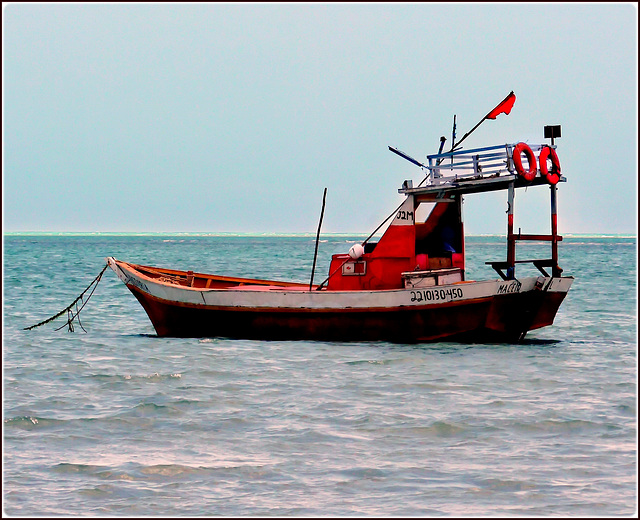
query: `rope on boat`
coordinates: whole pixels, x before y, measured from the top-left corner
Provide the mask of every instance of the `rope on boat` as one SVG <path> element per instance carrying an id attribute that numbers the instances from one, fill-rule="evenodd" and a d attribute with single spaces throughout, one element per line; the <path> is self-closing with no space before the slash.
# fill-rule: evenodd
<path id="1" fill-rule="evenodd" d="M 67 307 L 55 315 L 39 323 L 23 329 L 24 330 L 30 330 L 55 320 L 66 312 L 67 314 L 67 322 L 63 325 L 55 330 L 59 330 L 68 325 L 69 332 L 74 332 L 73 320 L 77 319 L 79 325 L 85 333 L 86 331 L 80 322 L 80 313 L 88 302 L 95 291 L 103 275 L 109 264 L 107 263 L 96 277 L 82 293 Z M 92 286 L 94 287 L 85 301 L 83 297 Z M 78 309 L 78 302 L 83 303 Z M 75 308 L 75 314 L 73 310 L 71 310 Z"/>
<path id="2" fill-rule="evenodd" d="M 363 247 L 388 220 L 393 217 L 397 213 L 404 203 L 404 201 L 383 221 L 382 221 L 378 227 L 361 243 Z M 345 264 L 351 260 L 351 258 L 348 258 L 332 272 L 329 275 L 316 289 L 318 291 L 322 289 L 324 285 L 328 282 L 330 278 L 340 270 Z"/>
<path id="3" fill-rule="evenodd" d="M 383 225 L 397 213 L 405 202 L 404 200 L 389 216 L 382 221 L 379 225 L 361 244 L 363 247 L 379 230 Z M 345 264 L 351 260 L 351 258 L 347 258 L 345 261 L 332 272 L 329 275 L 315 290 L 320 291 L 333 275 L 337 273 Z M 427 180 L 427 176 L 419 183 L 418 187 L 422 186 L 422 184 Z"/>

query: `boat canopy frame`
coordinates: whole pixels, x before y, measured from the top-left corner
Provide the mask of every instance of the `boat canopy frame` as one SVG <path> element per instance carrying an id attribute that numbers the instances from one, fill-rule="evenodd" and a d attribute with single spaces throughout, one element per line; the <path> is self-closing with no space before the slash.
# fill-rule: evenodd
<path id="1" fill-rule="evenodd" d="M 491 266 L 504 281 L 516 279 L 515 272 L 516 264 L 531 263 L 546 277 L 550 276 L 544 267 L 551 267 L 552 277 L 560 277 L 563 271 L 558 264 L 558 242 L 562 241 L 562 236 L 558 235 L 557 222 L 557 184 L 550 184 L 541 173 L 538 164 L 534 180 L 528 181 L 516 173 L 513 156 L 516 143 L 474 149 L 453 151 L 426 156 L 429 164 L 422 169 L 427 169 L 426 184 L 414 188 L 411 181 L 405 181 L 398 192 L 413 197 L 418 202 L 440 202 L 467 194 L 504 190 L 508 191 L 507 228 L 507 261 L 490 261 L 485 263 Z M 514 216 L 515 188 L 525 188 L 547 184 L 550 189 L 551 234 L 529 234 L 515 233 L 513 228 Z M 547 241 L 551 243 L 551 258 L 523 260 L 516 260 L 516 241 Z M 539 152 L 545 147 L 556 148 L 552 138 L 552 144 L 539 144 L 527 145 L 535 152 Z M 565 176 L 560 176 L 559 182 L 566 182 Z"/>

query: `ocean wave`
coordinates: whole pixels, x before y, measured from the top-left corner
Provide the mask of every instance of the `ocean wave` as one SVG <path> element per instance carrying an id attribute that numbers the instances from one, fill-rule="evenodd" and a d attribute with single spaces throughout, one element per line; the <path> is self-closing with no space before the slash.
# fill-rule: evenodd
<path id="1" fill-rule="evenodd" d="M 145 475 L 156 475 L 165 477 L 168 476 L 172 477 L 188 475 L 204 472 L 208 468 L 194 467 L 176 464 L 160 464 L 158 465 L 145 466 L 141 467 L 140 472 Z"/>
<path id="2" fill-rule="evenodd" d="M 550 419 L 541 421 L 521 423 L 513 423 L 513 427 L 527 432 L 536 433 L 550 433 L 554 434 L 573 433 L 591 432 L 599 430 L 603 430 L 620 429 L 620 427 L 612 424 L 605 424 L 587 420 L 573 419 L 557 420 Z"/>
<path id="3" fill-rule="evenodd" d="M 234 471 L 254 473 L 259 471 L 266 472 L 268 466 L 278 462 L 277 460 L 266 460 L 262 462 L 253 460 L 245 460 L 241 458 L 224 458 L 214 461 L 209 461 L 204 465 L 192 465 L 180 463 L 142 463 L 132 462 L 125 459 L 118 460 L 118 464 L 113 465 L 70 462 L 58 463 L 51 468 L 56 474 L 77 474 L 104 480 L 122 480 L 126 481 L 143 480 L 147 481 L 160 479 L 164 481 L 168 478 L 173 480 L 211 473 Z"/>
<path id="4" fill-rule="evenodd" d="M 61 473 L 76 473 L 91 474 L 95 474 L 100 471 L 104 471 L 107 467 L 101 466 L 88 464 L 68 463 L 59 463 L 52 467 L 54 472 Z"/>
<path id="5" fill-rule="evenodd" d="M 152 402 L 141 402 L 130 408 L 120 412 L 115 415 L 110 417 L 110 419 L 123 420 L 143 418 L 152 418 L 183 413 L 183 411 L 179 409 L 179 406 L 175 406 L 174 403 L 160 404 Z"/>
<path id="6" fill-rule="evenodd" d="M 76 424 L 73 428 L 81 430 L 84 424 L 94 423 L 104 425 L 122 423 L 129 424 L 143 420 L 157 418 L 165 416 L 176 416 L 181 415 L 193 409 L 197 410 L 211 407 L 211 402 L 194 399 L 175 399 L 162 404 L 150 401 L 143 401 L 129 407 L 119 407 L 114 411 L 86 417 L 78 416 L 83 412 L 79 410 L 76 417 L 59 418 L 30 415 L 21 415 L 4 419 L 4 428 L 15 428 L 25 430 L 41 429 L 55 427 L 65 427 Z M 65 411 L 63 415 L 69 415 L 69 411 Z"/>
<path id="7" fill-rule="evenodd" d="M 28 431 L 37 429 L 60 428 L 64 428 L 71 424 L 76 424 L 75 428 L 79 431 L 83 427 L 82 424 L 96 423 L 100 421 L 108 421 L 113 418 L 109 415 L 100 417 L 76 417 L 65 419 L 59 419 L 50 417 L 30 416 L 19 416 L 3 420 L 5 428 L 15 428 Z"/>
<path id="8" fill-rule="evenodd" d="M 83 376 L 84 378 L 101 381 L 110 382 L 134 382 L 138 381 L 147 382 L 158 382 L 162 381 L 180 379 L 182 378 L 182 374 L 178 373 L 166 374 L 161 374 L 156 372 L 152 374 L 140 375 L 123 374 L 125 375 L 113 374 L 91 374 Z"/>
<path id="9" fill-rule="evenodd" d="M 404 423 L 397 426 L 380 427 L 376 426 L 376 430 L 381 432 L 388 436 L 395 438 L 439 438 L 444 438 L 460 436 L 472 430 L 476 432 L 478 428 L 458 423 L 445 421 L 437 421 L 426 425 L 413 425 Z"/>
<path id="10" fill-rule="evenodd" d="M 61 463 L 56 465 L 51 469 L 58 474 L 79 474 L 104 480 L 115 480 L 124 481 L 147 480 L 151 477 L 159 476 L 164 477 L 177 477 L 201 473 L 207 469 L 177 464 L 142 465 L 131 463 L 125 464 L 126 468 L 117 468 L 101 465 L 74 463 Z"/>
<path id="11" fill-rule="evenodd" d="M 378 468 L 368 467 L 355 467 L 348 469 L 337 471 L 338 474 L 345 476 L 351 479 L 357 480 L 370 479 L 379 480 L 383 479 L 388 476 L 388 472 Z"/>
<path id="12" fill-rule="evenodd" d="M 518 480 L 495 478 L 487 478 L 485 479 L 475 479 L 474 482 L 479 488 L 504 492 L 505 491 L 516 492 L 532 490 L 540 488 L 538 483 L 522 480 Z"/>
<path id="13" fill-rule="evenodd" d="M 49 426 L 62 424 L 65 421 L 41 417 L 29 416 L 18 416 L 10 418 L 4 420 L 4 426 L 10 428 L 17 428 L 25 430 L 32 430 L 36 428 L 41 428 Z"/>

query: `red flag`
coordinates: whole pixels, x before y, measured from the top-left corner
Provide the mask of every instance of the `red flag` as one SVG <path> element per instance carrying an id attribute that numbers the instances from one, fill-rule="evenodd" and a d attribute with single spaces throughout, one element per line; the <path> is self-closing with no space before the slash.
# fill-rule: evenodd
<path id="1" fill-rule="evenodd" d="M 502 113 L 509 114 L 515 102 L 516 98 L 513 90 L 507 97 L 486 116 L 486 119 L 496 119 L 497 116 Z"/>

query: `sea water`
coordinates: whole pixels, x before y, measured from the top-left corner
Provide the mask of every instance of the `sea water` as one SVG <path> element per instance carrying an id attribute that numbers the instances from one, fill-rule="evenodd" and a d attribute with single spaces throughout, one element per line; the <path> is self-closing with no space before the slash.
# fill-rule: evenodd
<path id="1" fill-rule="evenodd" d="M 200 516 L 629 516 L 637 513 L 637 250 L 636 237 L 566 237 L 560 245 L 560 265 L 575 281 L 552 326 L 529 333 L 522 344 L 466 344 L 451 342 L 410 345 L 375 342 L 253 341 L 216 338 L 158 338 L 139 303 L 109 269 L 69 333 L 65 316 L 28 332 L 22 329 L 51 317 L 71 303 L 100 272 L 108 255 L 136 263 L 235 276 L 310 281 L 315 236 L 145 235 L 5 235 L 3 273 L 3 508 L 7 515 Z M 497 279 L 486 260 L 503 260 L 507 252 L 503 236 L 467 238 L 467 279 Z M 361 236 L 325 235 L 319 245 L 315 284 L 327 277 L 330 255 L 347 251 Z M 549 258 L 549 243 L 520 243 L 518 258 Z M 527 276 L 526 267 L 518 267 L 517 276 Z"/>

